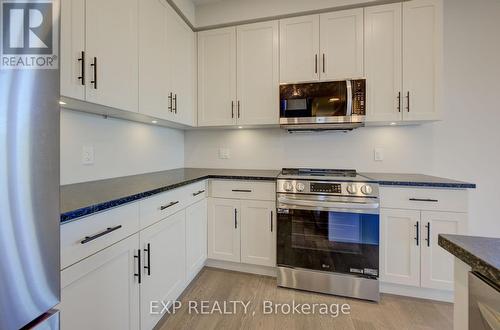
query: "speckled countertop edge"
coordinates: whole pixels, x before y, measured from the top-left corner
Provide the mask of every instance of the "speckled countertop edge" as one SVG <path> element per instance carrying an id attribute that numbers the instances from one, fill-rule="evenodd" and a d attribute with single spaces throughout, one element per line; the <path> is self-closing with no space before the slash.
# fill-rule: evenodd
<path id="1" fill-rule="evenodd" d="M 438 245 L 462 261 L 470 266 L 472 270 L 478 272 L 490 280 L 498 287 L 500 287 L 500 269 L 496 267 L 488 262 L 481 256 L 477 255 L 461 246 L 447 238 L 447 236 L 451 237 L 454 235 L 444 235 L 440 234 L 438 237 Z M 476 237 L 477 240 L 486 239 L 481 237 Z M 500 239 L 498 239 L 498 243 L 500 247 Z M 490 240 L 492 238 L 486 238 Z"/>

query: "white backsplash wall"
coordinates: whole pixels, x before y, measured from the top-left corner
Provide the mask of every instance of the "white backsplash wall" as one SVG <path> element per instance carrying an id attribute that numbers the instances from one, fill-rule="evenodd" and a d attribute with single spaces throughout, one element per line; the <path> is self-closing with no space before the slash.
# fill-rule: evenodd
<path id="1" fill-rule="evenodd" d="M 61 184 L 67 184 L 143 173 L 183 167 L 184 163 L 184 131 L 109 118 L 105 119 L 99 116 L 66 110 L 62 110 L 61 117 Z M 93 165 L 82 165 L 82 150 L 83 146 L 94 146 L 95 160 Z"/>
<path id="2" fill-rule="evenodd" d="M 476 183 L 478 188 L 470 191 L 470 204 L 469 233 L 475 235 L 493 236 L 500 237 L 500 223 L 497 206 L 500 201 L 500 128 L 500 108 L 498 100 L 500 88 L 500 43 L 496 42 L 500 28 L 500 0 L 444 0 L 444 94 L 443 121 L 410 127 L 362 128 L 346 134 L 290 135 L 278 129 L 258 130 L 194 131 L 185 133 L 185 165 L 194 167 L 263 168 L 276 169 L 289 166 L 352 168 L 362 171 L 397 172 L 411 172 L 442 176 Z M 374 161 L 373 151 L 375 147 L 384 149 L 385 159 L 381 162 Z M 230 159 L 218 159 L 218 150 L 222 146 L 230 149 Z"/>

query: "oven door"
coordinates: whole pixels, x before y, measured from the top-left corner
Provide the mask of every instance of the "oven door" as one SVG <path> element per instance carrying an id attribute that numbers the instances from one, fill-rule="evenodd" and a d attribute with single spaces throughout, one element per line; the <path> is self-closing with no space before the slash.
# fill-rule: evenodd
<path id="1" fill-rule="evenodd" d="M 378 278 L 379 266 L 379 205 L 377 200 L 366 202 L 351 202 L 342 197 L 319 200 L 314 196 L 295 198 L 282 194 L 278 194 L 277 231 L 277 266 L 302 268 L 359 275 L 374 278 Z"/>

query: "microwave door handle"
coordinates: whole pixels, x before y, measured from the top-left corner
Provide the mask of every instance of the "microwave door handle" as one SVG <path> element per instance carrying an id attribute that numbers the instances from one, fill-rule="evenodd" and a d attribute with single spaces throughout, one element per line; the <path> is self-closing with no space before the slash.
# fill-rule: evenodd
<path id="1" fill-rule="evenodd" d="M 352 116 L 353 109 L 353 105 L 352 88 L 352 84 L 351 80 L 346 80 L 346 84 L 347 98 L 346 96 L 347 103 L 346 116 Z"/>

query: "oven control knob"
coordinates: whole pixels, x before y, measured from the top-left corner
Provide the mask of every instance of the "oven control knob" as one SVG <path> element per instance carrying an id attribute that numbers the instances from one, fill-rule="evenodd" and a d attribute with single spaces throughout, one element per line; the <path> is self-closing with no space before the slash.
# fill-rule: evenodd
<path id="1" fill-rule="evenodd" d="M 368 195 L 372 194 L 373 190 L 373 188 L 369 185 L 363 185 L 361 188 L 362 193 L 366 195 Z"/>
<path id="2" fill-rule="evenodd" d="M 304 191 L 305 187 L 304 183 L 302 183 L 300 182 L 296 184 L 296 189 L 299 193 L 300 192 Z"/>
<path id="3" fill-rule="evenodd" d="M 293 188 L 293 186 L 291 182 L 286 181 L 286 182 L 283 183 L 283 189 L 286 191 L 291 191 Z"/>
<path id="4" fill-rule="evenodd" d="M 350 184 L 348 185 L 347 186 L 347 190 L 349 194 L 357 194 L 357 186 L 354 184 Z"/>

